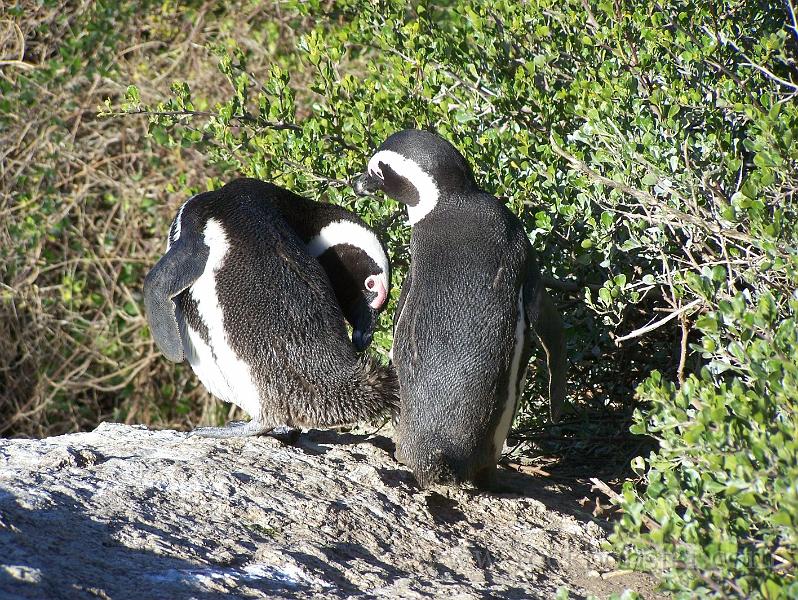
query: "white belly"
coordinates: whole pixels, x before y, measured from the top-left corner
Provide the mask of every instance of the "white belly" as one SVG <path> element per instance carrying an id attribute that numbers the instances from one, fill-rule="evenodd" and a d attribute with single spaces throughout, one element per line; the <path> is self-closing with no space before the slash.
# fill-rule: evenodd
<path id="1" fill-rule="evenodd" d="M 204 343 L 197 331 L 185 324 L 184 348 L 189 364 L 208 391 L 221 400 L 235 404 L 254 418 L 259 418 L 261 405 L 260 394 L 249 364 L 239 358 L 231 346 L 224 326 L 223 313 L 217 296 L 215 274 L 223 266 L 228 247 L 227 239 L 224 230 L 218 221 L 210 218 L 204 230 L 204 242 L 209 248 L 209 255 L 204 272 L 189 289 L 197 305 L 199 316 L 207 327 L 209 344 Z"/>
<path id="2" fill-rule="evenodd" d="M 210 346 L 201 339 L 199 333 L 186 324 L 182 331 L 186 359 L 201 382 L 212 395 L 227 402 L 234 402 L 235 394 L 221 370 L 218 363 L 211 350 Z"/>

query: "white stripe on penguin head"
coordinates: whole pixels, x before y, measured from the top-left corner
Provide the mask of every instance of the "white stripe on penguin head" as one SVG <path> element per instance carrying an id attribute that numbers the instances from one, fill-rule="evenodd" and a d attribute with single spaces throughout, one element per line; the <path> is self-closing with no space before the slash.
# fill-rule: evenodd
<path id="1" fill-rule="evenodd" d="M 382 271 L 387 280 L 389 269 L 388 259 L 376 235 L 369 229 L 355 222 L 341 220 L 332 222 L 323 227 L 319 233 L 307 243 L 307 250 L 312 256 L 317 257 L 324 253 L 327 249 L 340 244 L 347 244 L 358 248 L 367 254 Z"/>
<path id="2" fill-rule="evenodd" d="M 419 200 L 416 206 L 407 205 L 408 221 L 411 226 L 423 219 L 437 204 L 439 196 L 439 190 L 432 177 L 427 173 L 414 161 L 398 153 L 388 150 L 384 150 L 376 153 L 370 160 L 367 167 L 369 174 L 377 176 L 384 180 L 384 176 L 380 167 L 380 163 L 387 165 L 398 175 L 404 178 L 415 187 L 418 193 Z"/>

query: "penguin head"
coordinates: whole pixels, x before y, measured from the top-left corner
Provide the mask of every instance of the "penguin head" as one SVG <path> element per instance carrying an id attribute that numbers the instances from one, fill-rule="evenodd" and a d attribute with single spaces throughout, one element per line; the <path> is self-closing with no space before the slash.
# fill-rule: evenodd
<path id="1" fill-rule="evenodd" d="M 383 271 L 368 255 L 360 250 L 360 257 L 350 266 L 355 276 L 356 281 L 360 281 L 360 286 L 355 297 L 341 304 L 344 315 L 352 327 L 352 341 L 357 351 L 362 351 L 370 345 L 377 322 L 377 317 L 387 303 L 389 284 L 388 273 Z"/>
<path id="2" fill-rule="evenodd" d="M 369 161 L 366 172 L 353 182 L 353 190 L 359 195 L 365 195 L 380 191 L 407 206 L 410 224 L 415 224 L 436 207 L 441 200 L 452 195 L 469 193 L 477 188 L 471 169 L 462 154 L 450 143 L 438 135 L 429 131 L 409 129 L 397 132 L 386 139 Z"/>
<path id="3" fill-rule="evenodd" d="M 348 243 L 340 243 L 329 247 L 317 257 L 329 277 L 336 298 L 346 320 L 352 327 L 352 342 L 358 352 L 364 350 L 371 342 L 378 315 L 386 305 L 390 289 L 390 280 L 389 263 L 385 254 L 380 255 L 372 256 L 376 252 L 368 252 L 361 247 Z"/>

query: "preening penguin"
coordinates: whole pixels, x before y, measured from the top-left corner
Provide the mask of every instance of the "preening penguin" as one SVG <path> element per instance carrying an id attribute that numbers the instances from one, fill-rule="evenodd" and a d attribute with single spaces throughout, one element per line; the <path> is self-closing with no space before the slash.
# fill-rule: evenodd
<path id="1" fill-rule="evenodd" d="M 388 261 L 374 249 L 349 252 L 338 263 L 340 269 L 329 277 L 300 235 L 284 218 L 298 196 L 271 184 L 243 178 L 218 189 L 195 196 L 181 206 L 170 228 L 167 251 L 147 276 L 144 289 L 146 313 L 156 343 L 168 359 L 178 362 L 186 359 L 207 389 L 216 397 L 240 406 L 253 420 L 221 428 L 209 427 L 195 430 L 198 434 L 216 437 L 255 435 L 283 425 L 294 427 L 338 426 L 373 419 L 396 404 L 396 375 L 366 356 L 359 357 L 346 335 L 344 313 L 361 319 L 361 326 L 374 328 L 373 314 L 381 308 L 387 294 Z M 363 289 L 340 294 L 349 304 L 339 305 L 332 282 L 343 273 L 349 282 L 360 276 Z M 329 239 L 318 246 L 320 258 L 335 244 Z M 361 330 L 361 343 L 370 338 L 371 329 Z M 333 221 L 319 220 L 322 230 Z M 362 309 L 373 318 L 362 317 Z M 337 281 L 342 291 L 347 284 Z"/>
<path id="2" fill-rule="evenodd" d="M 399 379 L 400 395 L 397 458 L 411 467 L 420 484 L 472 482 L 483 488 L 494 482 L 496 466 L 522 391 L 534 336 L 546 350 L 552 420 L 558 420 L 564 400 L 567 370 L 565 342 L 560 318 L 543 285 L 534 253 L 520 220 L 495 197 L 479 189 L 466 159 L 448 142 L 428 131 L 404 130 L 389 137 L 369 161 L 366 172 L 354 182 L 355 192 L 362 195 L 379 190 L 407 206 L 409 221 L 413 228 L 410 243 L 411 266 L 404 282 L 394 320 L 393 358 Z"/>

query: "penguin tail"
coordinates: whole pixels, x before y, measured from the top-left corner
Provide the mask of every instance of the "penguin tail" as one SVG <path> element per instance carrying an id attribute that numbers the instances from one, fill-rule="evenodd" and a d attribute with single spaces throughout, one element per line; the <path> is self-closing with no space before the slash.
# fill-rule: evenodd
<path id="1" fill-rule="evenodd" d="M 413 468 L 414 475 L 420 487 L 425 489 L 432 485 L 455 486 L 461 484 L 464 478 L 458 465 L 440 450 L 434 450 L 430 456 L 426 456 L 422 461 Z"/>
<path id="2" fill-rule="evenodd" d="M 393 366 L 384 366 L 375 358 L 364 353 L 358 360 L 355 373 L 358 384 L 358 388 L 355 399 L 356 403 L 353 407 L 358 416 L 356 420 L 361 421 L 369 421 L 385 415 L 395 416 L 399 409 L 399 387 L 397 374 Z"/>
<path id="3" fill-rule="evenodd" d="M 377 421 L 381 418 L 394 415 L 398 412 L 399 398 L 398 379 L 394 368 L 381 365 L 375 358 L 362 354 L 354 364 L 352 369 L 335 393 L 317 396 L 315 405 L 305 426 L 314 426 L 337 427 Z"/>

